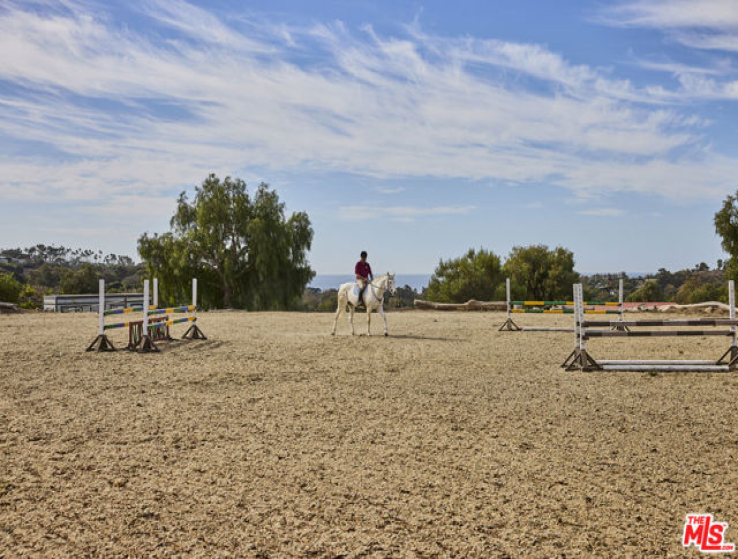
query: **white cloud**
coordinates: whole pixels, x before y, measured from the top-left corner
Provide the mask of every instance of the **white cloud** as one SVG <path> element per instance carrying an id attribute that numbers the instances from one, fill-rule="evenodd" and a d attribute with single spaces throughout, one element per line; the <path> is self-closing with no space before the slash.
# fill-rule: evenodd
<path id="1" fill-rule="evenodd" d="M 618 217 L 624 215 L 625 212 L 623 210 L 616 208 L 598 208 L 596 209 L 589 209 L 578 212 L 581 215 L 589 216 L 610 217 Z"/>
<path id="2" fill-rule="evenodd" d="M 609 25 L 633 27 L 644 27 L 662 30 L 671 40 L 691 48 L 729 53 L 738 52 L 738 3 L 734 0 L 636 0 L 613 5 L 603 10 L 599 20 Z M 676 93 L 685 99 L 738 99 L 738 80 L 706 78 L 705 75 L 722 76 L 736 73 L 729 59 L 718 59 L 702 68 L 674 63 L 661 64 L 645 62 L 639 63 L 643 67 L 659 71 L 669 71 L 678 77 L 682 87 Z M 666 98 L 670 92 L 664 92 Z"/>
<path id="3" fill-rule="evenodd" d="M 718 155 L 703 143 L 699 120 L 672 105 L 682 95 L 705 96 L 734 95 L 735 85 L 685 78 L 679 93 L 656 87 L 638 88 L 589 66 L 573 64 L 542 46 L 472 38 L 448 39 L 426 34 L 414 24 L 403 37 L 381 37 L 369 27 L 355 34 L 339 23 L 300 27 L 239 21 L 249 32 L 228 25 L 214 14 L 178 0 L 176 6 L 159 0 L 142 4 L 142 10 L 160 29 L 150 36 L 125 27 L 80 3 L 66 2 L 63 8 L 44 15 L 12 5 L 0 11 L 0 79 L 24 89 L 0 98 L 0 123 L 6 136 L 47 147 L 54 155 L 0 156 L 0 199 L 42 200 L 51 198 L 121 204 L 122 196 L 163 197 L 216 171 L 247 173 L 253 168 L 284 172 L 341 172 L 386 179 L 433 176 L 521 184 L 545 181 L 574 191 L 579 196 L 625 191 L 652 193 L 676 199 L 722 196 L 728 178 L 738 173 L 738 161 Z M 379 214 L 399 220 L 423 216 L 399 207 Z M 537 81 L 533 88 L 518 76 Z"/>
<path id="4" fill-rule="evenodd" d="M 613 6 L 606 10 L 603 14 L 603 19 L 610 23 L 626 26 L 644 26 L 660 28 L 689 28 L 703 27 L 721 29 L 738 29 L 738 11 L 734 0 L 638 0 Z"/>
<path id="5" fill-rule="evenodd" d="M 661 62 L 646 60 L 640 60 L 636 62 L 637 66 L 650 70 L 664 72 L 676 75 L 690 74 L 707 75 L 723 75 L 729 73 L 736 71 L 729 67 L 717 68 L 719 67 L 703 67 L 684 64 L 678 62 L 666 61 Z"/>
<path id="6" fill-rule="evenodd" d="M 373 190 L 382 194 L 391 195 L 398 194 L 405 191 L 407 189 L 404 187 L 377 187 Z"/>

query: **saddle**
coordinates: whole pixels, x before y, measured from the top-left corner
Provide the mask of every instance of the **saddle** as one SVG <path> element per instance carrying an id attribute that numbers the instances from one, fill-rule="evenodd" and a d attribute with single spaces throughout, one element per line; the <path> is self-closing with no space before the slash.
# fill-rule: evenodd
<path id="1" fill-rule="evenodd" d="M 363 293 L 361 293 L 361 289 L 357 283 L 355 283 L 353 289 L 354 294 L 357 296 L 358 300 L 354 307 L 356 308 L 365 307 L 365 304 L 363 298 L 366 292 L 366 286 Z"/>

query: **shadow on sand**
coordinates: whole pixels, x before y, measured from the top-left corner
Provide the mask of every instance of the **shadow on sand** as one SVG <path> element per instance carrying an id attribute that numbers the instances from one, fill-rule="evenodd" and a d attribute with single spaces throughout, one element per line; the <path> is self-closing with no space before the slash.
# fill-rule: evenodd
<path id="1" fill-rule="evenodd" d="M 455 339 L 442 337 L 438 337 L 418 335 L 401 335 L 389 333 L 389 338 L 402 339 L 414 340 L 437 341 L 449 342 L 456 341 L 460 341 Z"/>

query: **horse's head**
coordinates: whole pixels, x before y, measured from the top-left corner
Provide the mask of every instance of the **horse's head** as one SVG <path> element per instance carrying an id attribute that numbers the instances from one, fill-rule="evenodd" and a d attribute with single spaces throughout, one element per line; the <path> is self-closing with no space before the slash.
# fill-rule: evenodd
<path id="1" fill-rule="evenodd" d="M 395 274 L 394 274 L 388 272 L 386 276 L 387 280 L 386 289 L 392 293 L 393 295 L 396 294 Z"/>

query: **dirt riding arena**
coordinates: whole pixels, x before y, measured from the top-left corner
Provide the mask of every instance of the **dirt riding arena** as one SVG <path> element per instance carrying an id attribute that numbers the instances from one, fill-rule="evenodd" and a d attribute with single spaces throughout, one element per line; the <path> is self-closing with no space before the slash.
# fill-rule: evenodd
<path id="1" fill-rule="evenodd" d="M 682 555 L 681 536 L 686 513 L 707 512 L 730 524 L 725 541 L 738 541 L 738 408 L 738 373 L 566 373 L 557 366 L 573 348 L 573 334 L 496 332 L 504 313 L 389 313 L 390 337 L 350 337 L 343 318 L 336 337 L 330 337 L 331 315 L 286 313 L 202 313 L 199 323 L 209 340 L 161 344 L 162 354 L 88 354 L 83 351 L 96 335 L 96 315 L 25 314 L 0 317 L 0 555 L 75 555 L 340 556 L 559 556 Z M 729 340 L 722 338 L 592 340 L 588 347 L 596 358 L 718 358 Z M 530 325 L 569 325 L 572 317 L 527 315 L 520 321 Z M 357 329 L 364 332 L 365 316 L 357 315 Z M 381 322 L 375 314 L 374 332 L 381 333 Z"/>

